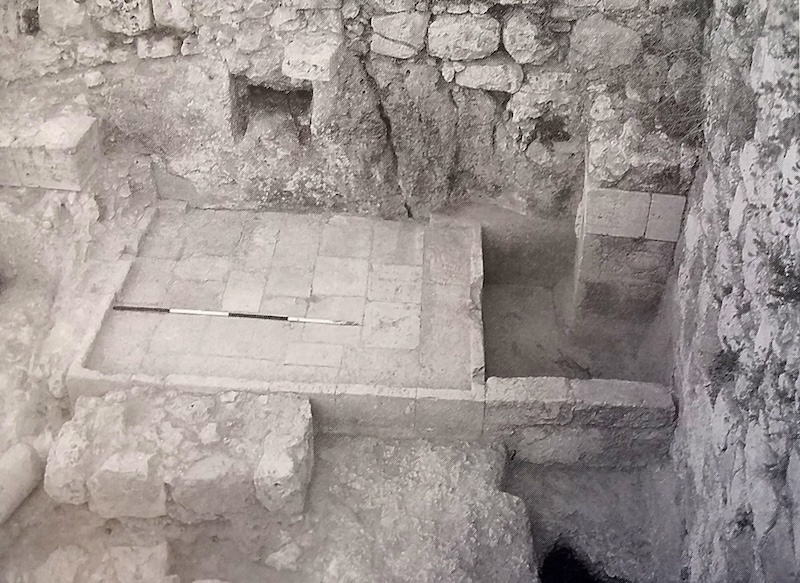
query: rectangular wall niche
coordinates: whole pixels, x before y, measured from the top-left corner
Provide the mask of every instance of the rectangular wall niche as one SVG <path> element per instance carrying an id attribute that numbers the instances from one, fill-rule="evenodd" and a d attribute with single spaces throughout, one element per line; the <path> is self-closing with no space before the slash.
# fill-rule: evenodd
<path id="1" fill-rule="evenodd" d="M 234 76 L 231 81 L 232 99 L 233 103 L 232 132 L 237 140 L 252 132 L 258 132 L 255 138 L 270 139 L 280 132 L 284 138 L 286 132 L 291 132 L 299 144 L 306 145 L 311 139 L 311 111 L 313 92 L 310 86 L 301 88 L 279 89 L 253 84 L 247 78 Z"/>

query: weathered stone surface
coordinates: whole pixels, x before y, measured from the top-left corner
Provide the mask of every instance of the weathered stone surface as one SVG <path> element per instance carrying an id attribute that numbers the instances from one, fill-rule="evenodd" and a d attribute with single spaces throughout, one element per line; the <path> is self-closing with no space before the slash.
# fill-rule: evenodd
<path id="1" fill-rule="evenodd" d="M 303 513 L 306 490 L 311 477 L 313 465 L 313 433 L 310 407 L 306 406 L 305 410 L 299 415 L 293 409 L 287 414 L 279 410 L 272 414 L 269 420 L 269 428 L 264 440 L 264 449 L 253 477 L 257 498 L 269 511 L 285 513 L 290 515 Z"/>
<path id="2" fill-rule="evenodd" d="M 650 240 L 676 242 L 679 238 L 686 199 L 682 196 L 669 195 L 654 193 L 652 196 L 645 237 Z"/>
<path id="3" fill-rule="evenodd" d="M 553 111 L 559 115 L 570 118 L 574 116 L 577 103 L 573 83 L 573 75 L 565 72 L 544 72 L 539 74 L 529 74 L 525 82 L 509 101 L 507 108 L 511 113 L 515 121 L 522 122 L 526 120 L 539 118 L 548 111 Z"/>
<path id="4" fill-rule="evenodd" d="M 233 122 L 235 114 L 231 76 L 223 63 L 196 57 L 177 64 L 170 59 L 150 59 L 107 70 L 104 117 L 124 134 L 140 141 L 151 151 L 159 151 L 172 174 L 183 178 L 193 186 L 194 194 L 185 199 L 191 204 L 202 204 L 202 200 L 216 200 L 218 204 L 224 204 L 226 197 L 222 185 L 235 181 Z M 187 118 L 194 120 L 191 124 L 184 123 Z"/>
<path id="5" fill-rule="evenodd" d="M 398 183 L 403 197 L 415 216 L 422 216 L 447 202 L 449 177 L 455 161 L 455 151 L 456 111 L 447 91 L 438 85 L 438 72 L 434 66 L 419 63 L 402 65 L 384 58 L 374 58 L 369 61 L 370 73 L 380 88 L 382 105 L 392 125 L 392 144 L 397 160 Z"/>
<path id="6" fill-rule="evenodd" d="M 153 59 L 169 57 L 179 54 L 182 42 L 179 38 L 168 36 L 163 37 L 140 37 L 136 39 L 137 57 L 144 59 Z"/>
<path id="7" fill-rule="evenodd" d="M 39 25 L 41 30 L 49 36 L 56 37 L 80 32 L 87 21 L 86 10 L 84 5 L 72 1 L 54 0 L 39 0 L 38 7 Z"/>
<path id="8" fill-rule="evenodd" d="M 342 40 L 340 36 L 332 33 L 321 32 L 298 35 L 285 49 L 282 65 L 283 74 L 293 78 L 315 81 L 330 81 L 334 76 L 342 58 Z"/>
<path id="9" fill-rule="evenodd" d="M 582 201 L 584 232 L 588 234 L 606 235 L 629 238 L 639 238 L 644 236 L 647 224 L 651 196 L 647 193 L 609 189 L 590 188 L 586 192 Z"/>
<path id="10" fill-rule="evenodd" d="M 169 567 L 169 550 L 166 542 L 151 546 L 111 546 L 99 557 L 94 556 L 81 546 L 73 545 L 59 547 L 49 555 L 45 562 L 32 573 L 33 583 L 78 583 L 102 581 L 106 583 L 137 583 L 141 582 L 164 583 L 175 583 L 176 579 L 168 575 Z"/>
<path id="11" fill-rule="evenodd" d="M 420 12 L 411 12 L 381 16 L 373 16 L 372 21 L 373 34 L 371 41 L 371 50 L 377 53 L 397 58 L 405 59 L 413 57 L 424 47 L 429 14 Z"/>
<path id="12" fill-rule="evenodd" d="M 516 93 L 521 86 L 524 74 L 520 65 L 510 58 L 504 55 L 494 55 L 485 59 L 466 63 L 464 69 L 455 75 L 456 83 L 465 87 L 510 93 Z"/>
<path id="13" fill-rule="evenodd" d="M 154 456 L 138 452 L 127 452 L 111 455 L 87 481 L 90 509 L 105 518 L 132 517 L 151 518 L 166 515 L 166 494 L 164 485 L 155 472 L 155 463 Z"/>
<path id="14" fill-rule="evenodd" d="M 330 577 L 363 581 L 489 581 L 496 583 L 538 582 L 526 514 L 520 499 L 499 491 L 498 486 L 506 454 L 498 449 L 478 448 L 468 445 L 440 446 L 421 441 L 388 443 L 377 440 L 337 439 L 322 452 L 315 473 L 332 486 L 320 494 L 319 507 L 336 506 L 335 499 L 352 508 L 373 508 L 382 510 L 355 516 L 351 512 L 326 514 L 314 529 L 328 534 L 317 565 Z M 386 557 L 386 561 L 375 561 L 373 557 Z M 300 560 L 302 570 L 312 570 L 304 564 Z"/>
<path id="15" fill-rule="evenodd" d="M 27 497 L 40 484 L 43 473 L 43 465 L 36 451 L 27 444 L 19 443 L 6 450 L 0 457 L 0 526 L 4 523 Z"/>
<path id="16" fill-rule="evenodd" d="M 632 10 L 636 9 L 639 6 L 640 0 L 601 0 L 600 7 L 603 12 L 616 12 Z M 651 10 L 653 7 L 651 3 Z"/>
<path id="17" fill-rule="evenodd" d="M 500 23 L 492 17 L 465 14 L 463 15 L 445 15 L 439 16 L 428 26 L 428 51 L 430 55 L 451 60 L 474 60 L 489 56 L 498 48 L 500 40 Z"/>
<path id="18" fill-rule="evenodd" d="M 170 28 L 181 31 L 188 32 L 192 31 L 194 27 L 190 12 L 185 3 L 185 0 L 152 0 L 152 5 L 155 21 L 158 26 Z"/>
<path id="19" fill-rule="evenodd" d="M 45 118 L 6 120 L 4 130 L 0 136 L 0 184 L 46 188 L 75 191 L 86 190 L 92 188 L 100 151 L 100 138 L 97 120 L 93 116 L 61 114 Z"/>
<path id="20" fill-rule="evenodd" d="M 154 24 L 153 11 L 150 0 L 93 0 L 90 10 L 92 15 L 99 20 L 102 27 L 109 32 L 123 34 L 129 36 L 135 36 L 152 28 Z"/>
<path id="21" fill-rule="evenodd" d="M 544 29 L 538 16 L 523 8 L 514 8 L 504 20 L 502 37 L 503 45 L 511 56 L 519 63 L 541 64 L 547 61 L 555 52 L 557 48 L 551 37 Z"/>
<path id="22" fill-rule="evenodd" d="M 678 140 L 661 131 L 647 131 L 637 119 L 631 118 L 621 124 L 613 118 L 593 124 L 589 132 L 589 145 L 587 159 L 587 173 L 593 183 L 601 186 L 677 195 L 687 193 L 691 174 L 683 170 L 685 164 L 687 151 Z"/>
<path id="23" fill-rule="evenodd" d="M 82 504 L 88 502 L 88 494 L 85 481 L 85 473 L 90 470 L 84 464 L 90 445 L 86 434 L 77 422 L 79 418 L 77 414 L 74 419 L 76 423 L 68 423 L 63 426 L 56 442 L 49 452 L 45 471 L 44 487 L 49 496 L 57 502 L 65 504 Z M 80 467 L 80 471 L 75 470 Z"/>
<path id="24" fill-rule="evenodd" d="M 584 234 L 579 241 L 577 263 L 577 279 L 585 281 L 624 281 L 628 280 L 655 283 L 666 283 L 672 264 L 675 245 L 670 242 L 635 239 L 602 235 Z"/>
<path id="25" fill-rule="evenodd" d="M 252 488 L 253 478 L 253 468 L 248 464 L 224 454 L 214 454 L 198 460 L 181 475 L 176 477 L 171 489 L 172 500 L 187 511 L 185 515 L 187 521 L 211 520 L 233 514 L 247 506 L 247 497 Z"/>
<path id="26" fill-rule="evenodd" d="M 49 495 L 60 502 L 81 503 L 88 498 L 90 509 L 105 517 L 154 517 L 166 514 L 177 520 L 188 523 L 219 518 L 243 518 L 260 509 L 259 499 L 268 500 L 270 512 L 292 515 L 301 512 L 313 460 L 310 407 L 307 401 L 288 395 L 259 396 L 254 394 L 229 392 L 212 396 L 136 389 L 124 392 L 111 393 L 102 398 L 79 398 L 76 405 L 77 415 L 63 426 L 49 458 L 45 488 Z M 166 496 L 165 484 L 169 486 L 170 496 Z"/>
<path id="27" fill-rule="evenodd" d="M 572 64 L 585 69 L 611 69 L 621 66 L 632 65 L 641 54 L 643 49 L 642 40 L 638 33 L 626 27 L 621 26 L 599 14 L 594 14 L 579 21 L 570 36 L 570 48 L 569 59 Z"/>

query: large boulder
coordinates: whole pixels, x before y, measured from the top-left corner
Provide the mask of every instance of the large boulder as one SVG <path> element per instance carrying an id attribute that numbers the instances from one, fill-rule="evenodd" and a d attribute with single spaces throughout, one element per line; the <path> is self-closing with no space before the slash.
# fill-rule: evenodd
<path id="1" fill-rule="evenodd" d="M 612 21 L 599 14 L 594 14 L 579 21 L 570 35 L 570 46 L 569 59 L 572 64 L 584 69 L 611 69 L 622 66 L 633 64 L 643 51 L 642 37 L 635 31 Z"/>
<path id="2" fill-rule="evenodd" d="M 499 485 L 505 463 L 505 451 L 465 444 L 444 446 L 422 441 L 395 442 L 371 439 L 338 438 L 329 441 L 321 451 L 315 471 L 325 487 L 313 491 L 314 507 L 325 511 L 313 511 L 315 529 L 319 534 L 316 558 L 302 562 L 301 567 L 311 581 L 321 577 L 335 581 L 455 581 L 465 583 L 539 583 L 534 569 L 536 564 L 525 506 L 519 498 L 500 491 Z"/>
<path id="3" fill-rule="evenodd" d="M 515 8 L 510 10 L 504 21 L 503 30 L 503 46 L 517 63 L 531 63 L 537 65 L 544 63 L 555 53 L 557 47 L 547 29 L 542 25 L 540 16 L 522 8 Z"/>
<path id="4" fill-rule="evenodd" d="M 496 51 L 500 42 L 500 23 L 490 16 L 466 14 L 456 15 L 445 14 L 437 17 L 428 27 L 428 51 L 430 55 L 441 58 L 453 60 L 473 60 L 487 57 Z"/>
<path id="5" fill-rule="evenodd" d="M 374 57 L 369 60 L 369 72 L 376 82 L 380 92 L 382 105 L 392 127 L 391 140 L 397 163 L 397 178 L 405 203 L 416 218 L 425 215 L 448 202 L 449 188 L 448 181 L 455 162 L 455 150 L 456 112 L 447 90 L 439 86 L 439 70 L 434 66 L 422 63 L 398 63 L 385 57 Z"/>
<path id="6" fill-rule="evenodd" d="M 269 512 L 284 515 L 301 514 L 313 463 L 313 450 L 310 407 L 308 401 L 288 395 L 264 395 L 230 392 L 212 396 L 138 389 L 111 393 L 101 398 L 80 397 L 76 405 L 77 415 L 64 425 L 49 456 L 46 471 L 45 490 L 57 502 L 77 504 L 88 502 L 90 509 L 105 518 L 135 517 L 150 518 L 167 515 L 186 523 L 215 519 L 243 517 L 267 505 Z"/>

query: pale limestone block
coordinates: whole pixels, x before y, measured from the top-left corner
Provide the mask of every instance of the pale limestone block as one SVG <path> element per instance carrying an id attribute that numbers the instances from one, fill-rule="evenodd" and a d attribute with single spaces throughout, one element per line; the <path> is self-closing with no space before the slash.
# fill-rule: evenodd
<path id="1" fill-rule="evenodd" d="M 247 511 L 247 495 L 251 491 L 250 478 L 253 469 L 223 453 L 213 453 L 197 460 L 171 484 L 171 497 L 182 509 L 182 518 L 188 522 L 203 520 L 210 520 L 223 516 L 240 513 Z"/>
<path id="2" fill-rule="evenodd" d="M 520 88 L 523 80 L 524 74 L 521 66 L 508 56 L 498 54 L 477 61 L 467 62 L 464 69 L 455 75 L 456 84 L 466 87 L 491 91 L 499 91 L 509 93 L 516 93 Z"/>
<path id="3" fill-rule="evenodd" d="M 10 148 L 11 154 L 22 186 L 79 191 L 91 186 L 100 153 L 100 138 L 97 120 L 93 117 L 80 115 L 60 115 L 48 119 L 43 122 L 20 130 Z"/>
<path id="4" fill-rule="evenodd" d="M 166 515 L 166 495 L 164 483 L 155 471 L 155 460 L 152 454 L 148 455 L 141 452 L 127 452 L 110 456 L 87 481 L 90 509 L 104 518 L 130 517 L 151 518 Z"/>
<path id="5" fill-rule="evenodd" d="M 569 387 L 566 378 L 555 377 L 502 378 L 490 377 L 486 383 L 486 410 L 485 425 L 486 431 L 507 431 L 517 427 L 543 424 L 560 424 L 569 421 L 571 413 Z"/>
<path id="6" fill-rule="evenodd" d="M 529 11 L 519 8 L 510 10 L 504 21 L 503 32 L 503 45 L 514 60 L 520 63 L 542 64 L 552 56 L 557 48 L 551 37 L 543 28 L 540 22 L 531 15 Z"/>
<path id="7" fill-rule="evenodd" d="M 406 12 L 382 16 L 373 16 L 372 21 L 373 34 L 371 40 L 371 50 L 376 53 L 398 58 L 405 59 L 415 56 L 424 46 L 429 17 L 429 13 L 417 12 Z"/>
<path id="8" fill-rule="evenodd" d="M 143 59 L 153 59 L 170 57 L 179 54 L 181 48 L 182 40 L 178 38 L 169 36 L 159 38 L 147 37 L 139 37 L 136 42 L 137 56 Z"/>
<path id="9" fill-rule="evenodd" d="M 154 18 L 157 24 L 162 27 L 170 28 L 186 32 L 190 32 L 195 28 L 190 13 L 183 0 L 152 0 Z"/>
<path id="10" fill-rule="evenodd" d="M 618 426 L 641 427 L 666 427 L 671 425 L 675 416 L 675 407 L 668 389 L 661 385 L 650 383 L 617 380 L 595 379 L 571 379 L 570 384 L 574 401 L 573 419 L 576 423 L 606 427 Z"/>
<path id="11" fill-rule="evenodd" d="M 129 36 L 135 36 L 154 27 L 154 22 L 152 5 L 150 0 L 93 0 L 92 4 L 89 9 L 93 17 L 99 19 L 101 27 L 109 32 L 123 34 Z"/>
<path id="12" fill-rule="evenodd" d="M 313 469 L 313 429 L 310 404 L 307 400 L 300 402 L 296 399 L 281 399 L 276 395 L 270 397 L 269 429 L 264 440 L 263 451 L 254 473 L 254 482 L 257 498 L 267 510 L 281 514 L 292 515 L 302 514 L 304 508 L 306 493 Z"/>
<path id="13" fill-rule="evenodd" d="M 431 56 L 458 61 L 479 59 L 489 56 L 497 50 L 500 42 L 500 23 L 495 19 L 489 16 L 481 16 L 469 14 L 460 15 L 443 15 L 436 18 L 428 27 L 428 51 Z"/>
<path id="14" fill-rule="evenodd" d="M 369 302 L 365 309 L 363 336 L 364 346 L 376 348 L 415 349 L 420 344 L 420 305 L 388 302 Z"/>
<path id="15" fill-rule="evenodd" d="M 86 478 L 84 468 L 85 458 L 90 446 L 85 431 L 81 431 L 82 426 L 74 419 L 66 423 L 62 426 L 57 439 L 48 456 L 45 473 L 44 486 L 46 492 L 55 502 L 71 504 L 82 504 L 87 502 L 88 496 L 85 480 Z"/>
<path id="16" fill-rule="evenodd" d="M 587 189 L 583 203 L 585 218 L 585 232 L 589 234 L 609 235 L 618 237 L 639 238 L 645 235 L 647 224 L 651 197 L 648 193 L 599 188 Z"/>
<path id="17" fill-rule="evenodd" d="M 342 39 L 339 35 L 327 32 L 320 32 L 299 35 L 285 48 L 282 63 L 282 70 L 283 74 L 296 79 L 302 79 L 314 81 L 330 81 L 334 76 L 343 56 Z"/>
<path id="18" fill-rule="evenodd" d="M 645 235 L 647 239 L 673 242 L 677 242 L 679 238 L 686 198 L 682 196 L 659 194 L 651 194 L 652 198 L 649 213 Z"/>
<path id="19" fill-rule="evenodd" d="M 22 186 L 21 179 L 17 170 L 11 146 L 14 140 L 14 136 L 5 128 L 0 127 L 0 185 L 9 186 Z"/>
<path id="20" fill-rule="evenodd" d="M 49 36 L 56 37 L 80 31 L 83 25 L 87 22 L 85 6 L 72 0 L 39 0 L 38 6 L 39 24 L 41 30 Z"/>
<path id="21" fill-rule="evenodd" d="M 18 443 L 7 450 L 0 458 L 0 525 L 5 522 L 36 487 L 41 482 L 43 474 L 43 465 L 35 450 L 27 444 Z"/>
<path id="22" fill-rule="evenodd" d="M 343 346 L 318 343 L 290 343 L 287 348 L 285 360 L 285 364 L 294 365 L 330 367 L 337 368 L 341 362 L 343 351 Z"/>

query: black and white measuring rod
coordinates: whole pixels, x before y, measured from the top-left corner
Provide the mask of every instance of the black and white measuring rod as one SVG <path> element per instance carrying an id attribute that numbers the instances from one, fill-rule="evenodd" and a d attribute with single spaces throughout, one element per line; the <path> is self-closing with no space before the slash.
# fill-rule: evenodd
<path id="1" fill-rule="evenodd" d="M 283 315 L 243 312 L 223 311 L 147 306 L 125 305 L 114 305 L 112 310 L 119 311 L 153 313 L 224 317 L 231 318 L 241 318 L 265 320 L 280 321 L 294 323 L 303 323 L 348 326 L 358 326 L 358 322 L 327 319 L 308 318 Z"/>

